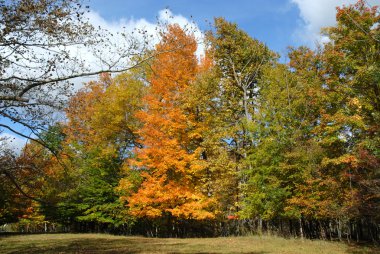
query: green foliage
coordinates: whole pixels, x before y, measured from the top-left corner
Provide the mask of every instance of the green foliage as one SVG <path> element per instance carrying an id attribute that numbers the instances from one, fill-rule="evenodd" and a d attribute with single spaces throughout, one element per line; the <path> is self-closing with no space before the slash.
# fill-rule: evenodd
<path id="1" fill-rule="evenodd" d="M 66 224 L 75 223 L 113 228 L 148 221 L 155 229 L 169 225 L 171 233 L 178 225 L 195 224 L 195 220 L 224 222 L 225 218 L 234 219 L 239 218 L 272 221 L 296 221 L 301 233 L 307 223 L 309 229 L 325 237 L 328 228 L 330 235 L 335 233 L 332 222 L 337 224 L 337 235 L 341 238 L 341 222 L 361 222 L 347 228 L 347 235 L 362 232 L 361 224 L 365 217 L 372 223 L 378 223 L 380 211 L 380 124 L 380 71 L 379 14 L 376 8 L 367 8 L 363 0 L 354 5 L 338 9 L 336 26 L 323 30 L 331 42 L 314 50 L 305 47 L 289 48 L 289 64 L 279 64 L 276 54 L 233 24 L 221 18 L 215 19 L 215 29 L 206 34 L 207 51 L 203 60 L 196 62 L 196 41 L 177 26 L 170 26 L 156 49 L 169 53 L 161 54 L 141 68 L 113 77 L 103 73 L 99 80 L 89 83 L 72 98 L 66 110 L 68 121 L 51 127 L 40 137 L 54 155 L 34 143 L 27 146 L 16 165 L 31 165 L 35 168 L 42 168 L 45 175 L 29 171 L 20 171 L 19 179 L 32 176 L 28 190 L 39 187 L 37 192 L 49 202 L 38 204 L 28 203 L 24 210 L 34 211 L 29 213 L 11 209 L 8 198 L 18 193 L 7 186 L 1 186 L 0 207 L 0 223 L 8 220 L 10 216 L 44 214 L 46 218 Z M 3 156 L 1 162 L 6 166 L 10 157 Z M 171 50 L 181 44 L 181 49 Z"/>

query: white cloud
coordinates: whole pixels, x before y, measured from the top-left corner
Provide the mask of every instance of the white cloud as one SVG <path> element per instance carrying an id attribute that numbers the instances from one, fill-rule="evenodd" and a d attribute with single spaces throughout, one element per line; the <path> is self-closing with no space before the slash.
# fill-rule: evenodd
<path id="1" fill-rule="evenodd" d="M 346 5 L 353 4 L 357 2 L 356 0 L 291 0 L 292 3 L 296 4 L 300 11 L 300 16 L 302 23 L 295 33 L 296 39 L 311 46 L 318 42 L 321 43 L 326 42 L 327 39 L 320 35 L 321 28 L 325 27 L 332 26 L 336 23 L 335 18 L 336 11 L 336 7 Z M 372 6 L 378 4 L 378 0 L 369 0 L 365 1 Z"/>
<path id="2" fill-rule="evenodd" d="M 100 50 L 96 53 L 97 57 L 93 54 L 94 48 L 91 52 L 89 49 L 81 48 L 72 48 L 71 52 L 74 57 L 81 59 L 89 70 L 94 71 L 104 68 L 104 62 L 98 60 L 101 58 L 107 62 L 111 62 L 118 58 L 120 52 L 124 49 L 129 47 L 130 39 L 141 41 L 145 40 L 140 32 L 144 30 L 149 37 L 149 43 L 148 47 L 152 47 L 159 42 L 159 36 L 158 32 L 159 28 L 159 24 L 177 24 L 184 28 L 194 32 L 196 38 L 200 43 L 198 44 L 197 57 L 203 54 L 204 48 L 202 43 L 203 35 L 197 24 L 194 23 L 180 14 L 174 14 L 169 10 L 159 10 L 157 17 L 157 22 L 150 22 L 145 19 L 124 18 L 114 21 L 108 21 L 102 17 L 99 13 L 92 11 L 86 14 L 89 22 L 91 24 L 96 28 L 100 27 L 100 28 L 110 32 L 112 36 L 105 34 L 113 45 L 107 44 L 107 46 L 100 46 L 94 50 Z M 77 89 L 83 86 L 83 83 L 97 78 L 95 77 L 83 77 L 75 80 L 75 88 Z M 124 68 L 130 64 L 128 58 L 120 59 L 118 66 Z M 127 35 L 125 38 L 122 34 Z"/>
<path id="3" fill-rule="evenodd" d="M 145 19 L 135 19 L 132 17 L 124 18 L 114 21 L 109 21 L 105 19 L 98 13 L 91 11 L 85 14 L 89 22 L 96 28 L 100 28 L 114 34 L 104 33 L 103 39 L 109 39 L 109 43 L 105 43 L 95 48 L 90 49 L 83 46 L 69 46 L 61 48 L 57 46 L 56 51 L 69 52 L 70 60 L 57 62 L 57 71 L 52 73 L 53 77 L 61 76 L 65 77 L 73 73 L 81 73 L 84 69 L 89 72 L 94 72 L 108 68 L 100 59 L 106 60 L 106 62 L 118 62 L 115 68 L 123 69 L 130 66 L 130 59 L 126 57 L 119 58 L 122 52 L 130 56 L 129 52 L 134 52 L 130 47 L 132 40 L 143 40 L 143 36 L 138 31 L 145 31 L 149 36 L 149 47 L 153 47 L 159 40 L 158 29 L 158 23 L 169 24 L 177 23 L 184 28 L 186 27 L 195 33 L 196 38 L 201 39 L 203 35 L 198 26 L 183 16 L 178 14 L 174 14 L 169 10 L 160 10 L 157 15 L 157 22 L 150 22 Z M 14 68 L 9 68 L 8 76 L 32 77 L 41 75 L 46 69 L 38 67 L 32 60 L 24 64 L 30 67 L 22 69 Z M 1 137 L 8 137 L 8 142 L 12 147 L 18 151 L 25 145 L 26 140 L 4 132 L 0 136 Z M 55 96 L 62 95 L 61 90 L 54 90 L 50 86 L 43 90 L 35 90 L 36 93 L 44 93 L 43 97 L 48 100 L 59 101 L 54 100 Z M 46 50 L 31 47 L 26 55 L 30 58 L 35 55 L 40 59 L 49 59 Z M 74 85 L 74 90 L 78 90 L 85 83 L 99 78 L 95 76 L 89 77 L 82 77 L 71 80 Z M 198 56 L 203 52 L 203 46 L 199 43 L 200 46 L 197 52 Z M 41 73 L 36 73 L 32 71 L 35 69 L 40 69 Z M 16 124 L 10 124 L 17 129 L 21 127 Z M 122 34 L 131 35 L 131 37 L 123 37 Z M 2 55 L 8 52 L 0 49 Z M 65 93 L 62 97 L 66 99 L 68 98 Z M 53 116 L 46 112 L 45 116 Z M 17 108 L 18 112 L 22 109 Z M 33 94 L 29 97 L 33 98 Z M 44 105 L 40 108 L 44 109 Z M 45 63 L 48 61 L 41 61 Z"/>

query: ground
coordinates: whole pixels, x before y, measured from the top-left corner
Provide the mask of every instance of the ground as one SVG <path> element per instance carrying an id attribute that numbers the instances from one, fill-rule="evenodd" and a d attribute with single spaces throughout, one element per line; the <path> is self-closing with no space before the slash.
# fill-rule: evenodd
<path id="1" fill-rule="evenodd" d="M 302 240 L 298 239 L 286 239 L 270 236 L 224 237 L 226 238 L 189 238 L 185 239 L 161 238 L 129 237 L 100 234 L 36 234 L 32 235 L 22 235 L 0 236 L 0 253 L 4 254 L 17 253 L 127 253 L 235 253 L 266 254 L 292 254 L 305 253 L 310 254 L 314 253 L 321 254 L 344 254 L 342 253 L 353 254 L 380 253 L 380 249 L 368 246 L 366 247 L 346 244 L 337 242 Z"/>

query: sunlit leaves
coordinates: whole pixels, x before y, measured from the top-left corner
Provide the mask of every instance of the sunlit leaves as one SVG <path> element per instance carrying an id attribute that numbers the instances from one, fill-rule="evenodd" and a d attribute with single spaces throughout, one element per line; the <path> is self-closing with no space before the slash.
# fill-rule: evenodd
<path id="1" fill-rule="evenodd" d="M 143 101 L 146 105 L 146 109 L 139 111 L 136 115 L 143 125 L 139 132 L 141 139 L 142 149 L 136 149 L 136 157 L 125 170 L 141 170 L 142 182 L 136 193 L 132 194 L 127 200 L 132 214 L 138 217 L 154 218 L 168 215 L 179 218 L 192 219 L 200 219 L 212 218 L 213 214 L 206 210 L 210 202 L 198 187 L 200 183 L 197 179 L 203 171 L 200 159 L 200 149 L 194 145 L 193 140 L 200 135 L 195 132 L 197 124 L 193 111 L 185 106 L 184 95 L 187 89 L 195 80 L 197 68 L 197 60 L 195 55 L 196 43 L 193 35 L 188 35 L 178 25 L 168 26 L 168 31 L 162 34 L 162 41 L 156 46 L 156 50 L 169 52 L 160 55 L 154 60 L 151 67 L 152 71 L 148 78 L 150 84 L 148 93 L 143 97 Z M 121 182 L 124 186 L 128 187 L 127 183 Z"/>

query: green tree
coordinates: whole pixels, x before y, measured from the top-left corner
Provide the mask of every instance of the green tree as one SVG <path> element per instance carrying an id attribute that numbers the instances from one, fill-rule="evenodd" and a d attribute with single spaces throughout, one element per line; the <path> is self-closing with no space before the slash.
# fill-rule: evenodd
<path id="1" fill-rule="evenodd" d="M 350 201 L 347 208 L 350 216 L 363 216 L 378 217 L 380 207 L 378 206 L 379 186 L 378 181 L 379 177 L 380 149 L 379 129 L 380 113 L 380 29 L 378 25 L 380 18 L 378 6 L 369 8 L 364 1 L 358 1 L 355 5 L 339 8 L 337 12 L 337 23 L 335 27 L 326 28 L 325 33 L 332 41 L 326 45 L 325 53 L 328 76 L 327 85 L 332 95 L 337 90 L 342 97 L 338 99 L 340 110 L 334 114 L 327 113 L 331 120 L 341 124 L 340 135 L 345 144 L 345 153 L 341 156 L 339 161 L 345 169 L 345 172 L 349 179 L 349 187 L 353 192 L 346 198 Z"/>
<path id="2" fill-rule="evenodd" d="M 213 64 L 209 70 L 199 79 L 199 89 L 206 90 L 196 92 L 205 96 L 200 98 L 200 112 L 207 117 L 206 121 L 210 127 L 204 134 L 203 144 L 209 164 L 210 180 L 213 184 L 211 193 L 216 196 L 222 205 L 220 208 L 225 215 L 232 214 L 238 212 L 241 200 L 244 195 L 241 190 L 241 186 L 244 181 L 241 174 L 244 168 L 250 167 L 250 163 L 246 159 L 249 152 L 254 149 L 255 139 L 251 130 L 251 126 L 255 119 L 259 87 L 258 82 L 265 67 L 274 61 L 277 56 L 262 43 L 252 38 L 245 32 L 238 28 L 236 24 L 228 22 L 221 18 L 215 18 L 215 30 L 208 33 L 206 37 L 210 48 L 208 54 Z"/>

